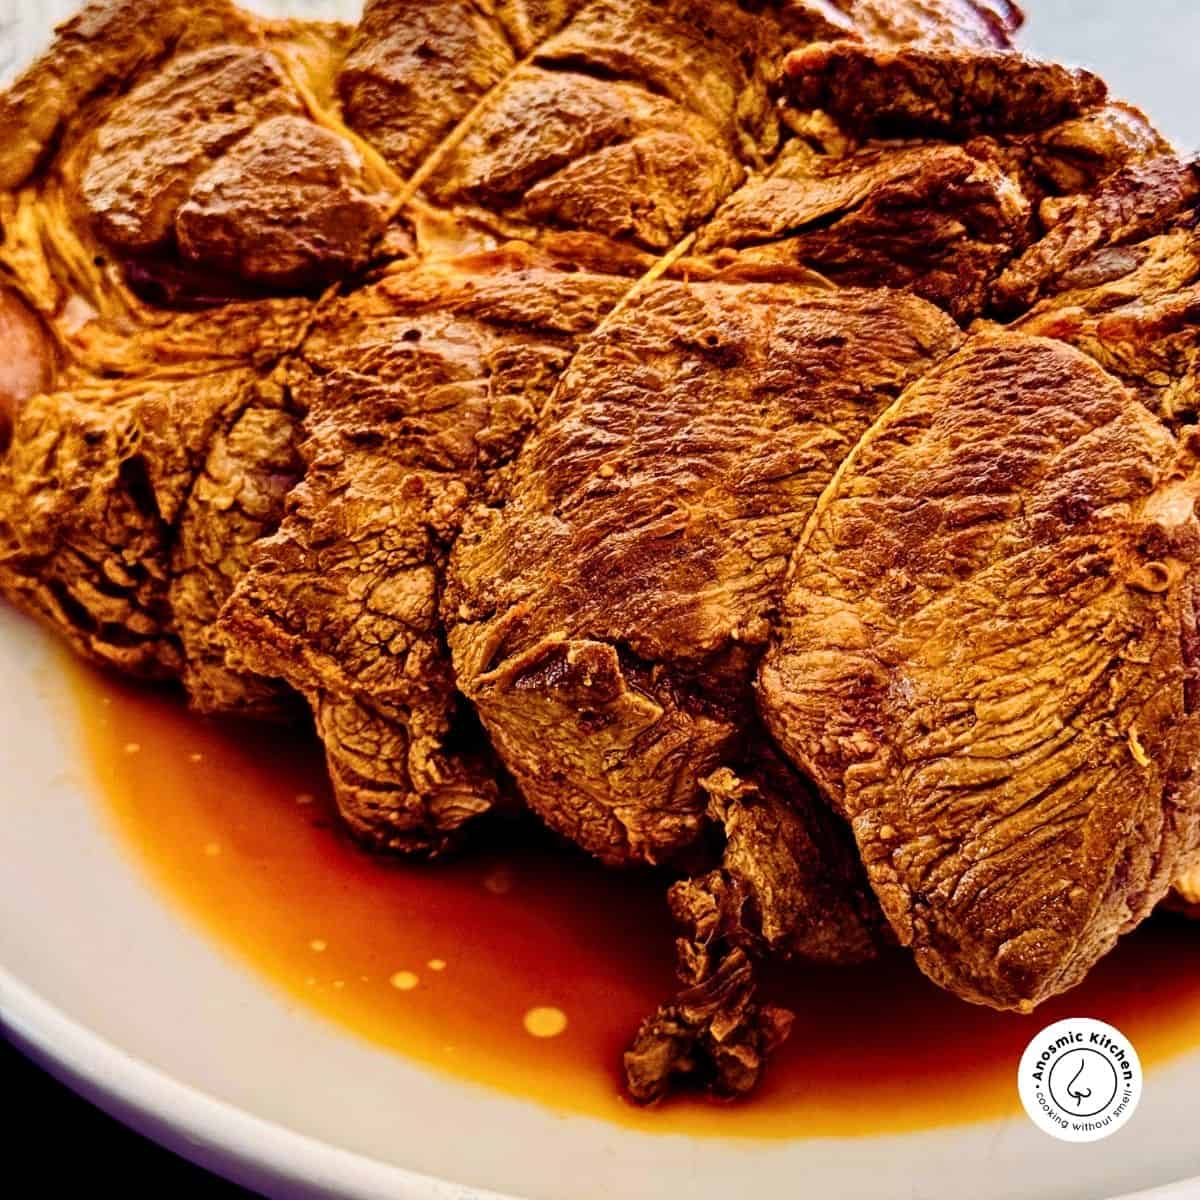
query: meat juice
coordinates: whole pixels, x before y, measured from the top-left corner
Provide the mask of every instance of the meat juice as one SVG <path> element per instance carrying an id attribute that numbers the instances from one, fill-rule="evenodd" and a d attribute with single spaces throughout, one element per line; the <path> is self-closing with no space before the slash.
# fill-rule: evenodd
<path id="1" fill-rule="evenodd" d="M 1200 1045 L 1200 926 L 1166 916 L 1151 922 L 1102 963 L 1083 987 L 1025 1017 L 973 1008 L 930 985 L 900 951 L 880 963 L 853 969 L 779 968 L 766 979 L 765 991 L 798 1013 L 793 1035 L 752 1099 L 724 1105 L 685 1095 L 647 1112 L 624 1101 L 619 1086 L 620 1053 L 640 1020 L 672 992 L 672 934 L 661 877 L 603 871 L 579 854 L 525 829 L 510 845 L 431 865 L 382 859 L 361 851 L 344 836 L 332 809 L 319 747 L 304 733 L 210 722 L 189 713 L 170 695 L 103 676 L 72 661 L 69 668 L 99 799 L 131 856 L 202 931 L 292 999 L 383 1049 L 444 1073 L 558 1109 L 607 1119 L 648 1132 L 767 1138 L 897 1133 L 1019 1114 L 1014 1078 L 1021 1051 L 1039 1028 L 1068 1016 L 1092 1016 L 1118 1026 L 1136 1044 L 1148 1070 Z"/>

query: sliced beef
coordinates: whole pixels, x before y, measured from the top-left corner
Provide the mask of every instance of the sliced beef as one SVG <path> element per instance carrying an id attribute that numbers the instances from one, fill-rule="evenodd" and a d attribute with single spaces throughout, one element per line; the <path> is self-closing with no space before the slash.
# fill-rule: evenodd
<path id="1" fill-rule="evenodd" d="M 18 395 L 0 466 L 0 586 L 11 599 L 56 627 L 84 654 L 138 674 L 179 678 L 202 711 L 274 715 L 290 706 L 282 686 L 228 667 L 215 620 L 255 541 L 278 524 L 284 497 L 298 478 L 297 415 L 275 366 L 302 340 L 314 307 L 307 298 L 266 298 L 258 287 L 243 291 L 229 272 L 229 244 L 242 238 L 286 273 L 269 278 L 270 284 L 323 282 L 333 259 L 346 268 L 356 263 L 377 209 L 351 143 L 316 125 L 283 57 L 314 86 L 343 38 L 337 27 L 280 24 L 265 39 L 251 19 L 228 4 L 177 5 L 164 0 L 104 0 L 64 26 L 47 52 L 0 101 L 0 157 L 13 162 L 38 144 L 36 173 L 20 190 L 0 195 L 0 261 L 23 297 L 4 333 Z M 282 181 L 302 160 L 311 167 L 302 190 Z M 265 283 L 270 274 L 243 257 L 240 264 Z M 177 226 L 179 211 L 191 205 L 186 236 Z M 295 207 L 279 211 L 285 192 Z"/>
<path id="2" fill-rule="evenodd" d="M 699 0 L 591 0 L 487 97 L 474 117 L 430 162 L 424 184 L 430 200 L 442 206 L 466 206 L 482 219 L 525 234 L 545 227 L 588 230 L 657 250 L 667 249 L 701 223 L 751 170 L 763 166 L 779 144 L 779 124 L 769 91 L 786 37 L 770 4 L 756 12 L 731 0 L 703 3 Z"/>
<path id="3" fill-rule="evenodd" d="M 846 41 L 811 45 L 790 53 L 785 68 L 787 94 L 799 108 L 825 110 L 845 129 L 859 136 L 931 136 L 964 137 L 984 133 L 1033 131 L 1050 127 L 1103 103 L 1108 93 L 1103 81 L 1091 73 L 1033 59 L 1008 51 L 943 49 L 913 46 L 893 50 Z"/>
<path id="4" fill-rule="evenodd" d="M 633 84 L 566 75 L 531 66 L 515 77 L 474 129 L 447 155 L 429 185 L 430 196 L 439 204 L 466 203 L 532 224 L 547 222 L 569 228 L 591 229 L 615 238 L 629 237 L 653 249 L 666 249 L 712 212 L 743 178 L 742 170 L 709 124 Z"/>
<path id="5" fill-rule="evenodd" d="M 1162 230 L 1177 213 L 1195 204 L 1200 194 L 1200 180 L 1192 164 L 1180 160 L 1172 151 L 1132 163 L 1100 183 L 1092 192 L 1054 207 L 1046 216 L 1053 217 L 1047 232 L 1003 273 L 994 288 L 994 303 L 999 312 L 1011 314 L 1025 310 L 1059 279 L 1097 251 L 1135 241 Z"/>
<path id="6" fill-rule="evenodd" d="M 1043 130 L 1023 136 L 1006 136 L 998 148 L 994 141 L 970 144 L 984 155 L 999 153 L 1012 164 L 1030 196 L 1039 198 L 1072 196 L 1091 192 L 1100 183 L 1124 167 L 1140 160 L 1157 158 L 1170 152 L 1170 146 L 1141 111 L 1123 102 L 1111 102 Z"/>
<path id="7" fill-rule="evenodd" d="M 184 679 L 196 706 L 205 711 L 274 712 L 280 695 L 265 681 L 230 672 L 212 629 L 233 579 L 245 569 L 248 547 L 278 521 L 283 496 L 298 476 L 292 422 L 279 389 L 250 368 L 214 369 L 202 375 L 154 380 L 118 380 L 32 397 L 17 415 L 8 452 L 0 461 L 0 587 L 11 600 L 58 629 L 84 656 L 139 676 Z"/>
<path id="8" fill-rule="evenodd" d="M 680 1077 L 732 1095 L 752 1087 L 791 1016 L 759 995 L 755 963 L 773 956 L 856 962 L 893 935 L 914 946 L 925 970 L 969 998 L 1022 1007 L 1070 983 L 1194 861 L 1194 464 L 1175 436 L 1193 414 L 1194 183 L 1139 112 L 1107 101 L 1096 77 L 1004 53 L 1020 15 L 1007 0 L 626 0 L 370 1 L 359 29 L 250 19 L 220 0 L 100 0 L 64 28 L 46 58 L 0 99 L 0 261 L 20 290 L 0 292 L 0 333 L 16 357 L 1 379 L 0 588 L 99 661 L 183 682 L 202 710 L 279 713 L 294 686 L 311 705 L 347 823 L 374 846 L 436 854 L 456 844 L 470 820 L 509 801 L 498 757 L 545 820 L 609 863 L 683 861 L 693 872 L 672 890 L 683 992 L 646 1022 L 625 1060 L 631 1095 L 649 1101 Z M 769 749 L 752 688 L 799 543 L 789 609 L 759 691 L 772 726 L 841 811 L 823 809 L 798 770 Z M 1069 347 L 1020 335 L 979 335 L 964 352 L 956 325 L 922 296 L 964 324 L 990 311 L 1075 343 L 1134 388 L 1145 405 Z"/>
<path id="9" fill-rule="evenodd" d="M 1007 269 L 994 285 L 995 306 L 999 313 L 1022 313 L 1015 325 L 1026 332 L 1061 339 L 1084 351 L 1135 391 L 1145 404 L 1173 428 L 1194 423 L 1200 408 L 1200 385 L 1197 378 L 1198 316 L 1200 312 L 1200 243 L 1196 230 L 1200 189 L 1193 165 L 1156 146 L 1079 195 L 1042 203 L 1045 235 Z"/>
<path id="10" fill-rule="evenodd" d="M 909 288 L 964 321 L 985 312 L 993 283 L 1016 249 L 1031 240 L 1031 205 L 1017 182 L 1002 164 L 952 144 L 870 144 L 845 154 L 821 154 L 799 139 L 789 145 L 771 173 L 738 191 L 703 231 L 696 250 L 708 260 L 684 264 L 693 275 L 712 269 L 725 275 L 744 275 L 788 265 L 806 267 L 841 285 Z"/>
<path id="11" fill-rule="evenodd" d="M 200 711 L 254 716 L 295 715 L 296 709 L 277 682 L 230 665 L 227 641 L 216 623 L 234 587 L 250 567 L 255 544 L 278 526 L 284 512 L 284 501 L 301 476 L 303 465 L 298 451 L 299 419 L 280 380 L 257 380 L 248 403 L 210 438 L 202 469 L 195 476 L 186 506 L 179 515 L 169 562 L 171 580 L 168 595 L 173 625 L 185 656 L 181 679 L 193 706 Z"/>
<path id="12" fill-rule="evenodd" d="M 705 823 L 701 781 L 728 759 L 750 714 L 748 683 L 757 654 L 765 643 L 787 559 L 819 493 L 856 439 L 905 386 L 957 343 L 954 324 L 926 303 L 899 294 L 825 291 L 781 284 L 736 285 L 661 283 L 634 300 L 584 344 L 516 467 L 504 505 L 477 512 L 457 542 L 445 613 L 460 686 L 475 704 L 501 756 L 535 810 L 550 824 L 607 862 L 662 861 L 694 841 Z"/>
<path id="13" fill-rule="evenodd" d="M 302 118 L 280 116 L 259 125 L 196 180 L 174 220 L 178 242 L 184 257 L 250 281 L 284 289 L 333 282 L 364 266 L 383 228 L 387 196 L 370 190 L 358 152 L 347 140 Z"/>
<path id="14" fill-rule="evenodd" d="M 1117 938 L 1145 918 L 1198 851 L 1200 800 L 1192 780 L 1197 748 L 1195 630 L 1200 479 L 1190 442 L 1180 444 L 1114 379 L 1069 346 L 1017 334 L 980 336 L 909 391 L 863 438 L 821 500 L 795 559 L 778 636 L 760 672 L 760 707 L 776 739 L 850 820 L 872 884 L 895 933 L 930 977 L 968 1000 L 1025 1010 L 1076 983 Z"/>
<path id="15" fill-rule="evenodd" d="M 846 54 L 887 74 L 903 61 L 939 119 L 926 119 L 916 101 L 899 107 L 894 117 L 867 127 L 833 95 L 818 95 L 804 84 L 793 86 L 797 105 L 789 117 L 797 131 L 770 169 L 735 192 L 700 233 L 693 252 L 678 268 L 690 277 L 745 278 L 785 267 L 811 270 L 840 285 L 904 287 L 939 305 L 964 324 L 991 311 L 1014 271 L 1045 253 L 1054 261 L 1068 256 L 1055 248 L 1053 226 L 1072 207 L 1121 189 L 1124 176 L 1151 177 L 1172 152 L 1137 110 L 1104 102 L 1103 90 L 1074 87 L 1074 75 L 1064 82 L 1047 67 L 1008 53 L 911 49 L 886 52 L 876 47 L 842 43 L 800 51 L 821 62 Z M 1017 103 L 988 105 L 980 94 L 970 108 L 971 89 L 991 72 L 1000 96 L 1005 96 L 1010 74 L 1047 93 L 1039 116 Z M 942 92 L 967 106 L 962 113 L 948 113 Z M 840 125 L 811 107 L 824 103 L 834 109 Z M 929 63 L 936 67 L 937 88 L 921 73 Z M 1092 222 L 1112 231 L 1118 220 L 1111 216 Z M 859 140 L 859 135 L 888 133 L 894 138 Z"/>
<path id="16" fill-rule="evenodd" d="M 294 386 L 307 411 L 304 482 L 290 495 L 287 519 L 275 536 L 258 544 L 251 573 L 240 583 L 223 622 L 238 661 L 262 675 L 283 677 L 311 701 L 326 746 L 340 807 L 362 837 L 393 849 L 444 850 L 468 819 L 492 807 L 498 799 L 491 759 L 472 739 L 460 709 L 438 619 L 442 568 L 467 504 L 517 451 L 582 335 L 589 332 L 630 286 L 624 276 L 560 271 L 529 251 L 517 250 L 400 270 L 323 310 L 294 369 Z"/>
<path id="17" fill-rule="evenodd" d="M 710 872 L 674 885 L 669 898 L 680 933 L 677 968 L 684 991 L 644 1022 L 624 1060 L 628 1094 L 641 1104 L 656 1100 L 679 1081 L 706 1086 L 721 1096 L 744 1094 L 757 1084 L 768 1057 L 787 1034 L 792 1014 L 758 998 L 754 962 L 767 958 L 846 964 L 870 959 L 886 940 L 883 919 L 869 889 L 848 828 L 823 805 L 765 743 L 752 745 L 738 772 L 725 766 L 701 783 L 708 797 L 708 814 L 726 841 L 720 864 Z"/>

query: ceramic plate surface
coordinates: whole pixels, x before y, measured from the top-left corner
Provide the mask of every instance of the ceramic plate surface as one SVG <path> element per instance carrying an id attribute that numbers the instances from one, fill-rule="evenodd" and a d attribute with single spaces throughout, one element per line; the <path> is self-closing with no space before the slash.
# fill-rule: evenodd
<path id="1" fill-rule="evenodd" d="M 94 793 L 58 651 L 25 621 L 0 608 L 0 1016 L 10 1035 L 76 1088 L 133 1126 L 197 1161 L 274 1196 L 445 1198 L 501 1195 L 552 1200 L 817 1196 L 853 1200 L 889 1196 L 1090 1200 L 1161 1187 L 1169 1197 L 1200 1196 L 1200 1051 L 1154 1071 L 1134 1124 L 1122 1136 L 1086 1148 L 1055 1143 L 1022 1119 L 901 1136 L 759 1142 L 652 1135 L 554 1111 L 432 1073 L 358 1039 L 300 1007 L 220 949 L 169 903 L 122 847 Z M 1137 98 L 1181 144 L 1200 142 L 1193 88 L 1200 10 L 1193 0 L 1029 0 L 1028 49 L 1100 68 L 1117 92 Z M 69 4 L 0 0 L 0 70 L 11 71 L 28 59 Z M 347 6 L 292 3 L 283 9 L 333 15 Z M 164 780 L 164 819 L 169 819 L 170 780 Z"/>

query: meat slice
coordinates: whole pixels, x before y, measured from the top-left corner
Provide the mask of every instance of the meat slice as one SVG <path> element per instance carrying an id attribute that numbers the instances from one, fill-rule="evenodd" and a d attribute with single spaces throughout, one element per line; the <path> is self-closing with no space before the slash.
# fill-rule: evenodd
<path id="1" fill-rule="evenodd" d="M 466 822 L 498 802 L 493 763 L 461 711 L 437 616 L 443 567 L 466 505 L 516 453 L 582 335 L 589 332 L 630 287 L 623 276 L 561 271 L 525 248 L 399 270 L 323 309 L 293 371 L 293 387 L 306 410 L 305 479 L 289 498 L 286 522 L 253 553 L 253 569 L 240 583 L 222 622 L 237 661 L 259 674 L 285 679 L 310 700 L 326 748 L 340 808 L 356 833 L 380 847 L 436 853 L 450 845 Z"/>
<path id="2" fill-rule="evenodd" d="M 516 467 L 502 506 L 476 512 L 456 544 L 444 612 L 460 688 L 474 702 L 496 747 L 530 804 L 548 823 L 607 862 L 664 861 L 694 841 L 706 822 L 700 781 L 728 760 L 751 713 L 749 681 L 778 597 L 787 560 L 819 493 L 856 439 L 897 394 L 958 342 L 955 326 L 934 308 L 912 297 L 881 292 L 831 292 L 783 284 L 732 285 L 661 282 L 636 298 L 583 345 Z"/>
<path id="3" fill-rule="evenodd" d="M 700 850 L 696 840 L 716 828 L 726 843 L 718 864 L 675 887 L 671 903 L 681 928 L 679 972 L 684 991 L 645 1021 L 624 1061 L 630 1096 L 648 1102 L 682 1079 L 731 1095 L 753 1088 L 773 1047 L 786 1035 L 791 1014 L 757 997 L 756 962 L 767 956 L 855 961 L 875 953 L 883 927 L 844 826 L 817 807 L 805 782 L 772 754 L 757 729 L 749 685 L 783 582 L 784 566 L 817 495 L 859 434 L 903 389 L 960 341 L 953 323 L 916 298 L 879 292 L 835 292 L 781 283 L 745 285 L 662 282 L 639 291 L 582 346 L 503 490 L 503 504 L 475 512 L 456 543 L 442 607 L 458 677 L 526 800 L 548 823 L 607 862 L 662 861 Z"/>
<path id="4" fill-rule="evenodd" d="M 1003 139 L 1003 152 L 1016 167 L 1030 195 L 1039 198 L 1071 196 L 1092 192 L 1100 183 L 1132 163 L 1160 157 L 1170 152 L 1171 147 L 1140 110 L 1125 102 L 1110 102 L 1033 134 Z M 986 152 L 986 144 L 976 144 Z"/>
<path id="5" fill-rule="evenodd" d="M 1196 570 L 1200 481 L 1191 440 L 1179 443 L 1133 396 L 1089 359 L 1061 343 L 1009 333 L 980 336 L 910 390 L 863 438 L 821 499 L 796 553 L 777 639 L 762 666 L 758 698 L 769 729 L 850 821 L 873 887 L 896 934 L 932 979 L 973 1002 L 1025 1010 L 1076 983 L 1117 938 L 1145 918 L 1195 856 L 1200 838 L 1200 800 L 1192 780 L 1197 747 Z"/>
<path id="6" fill-rule="evenodd" d="M 944 308 L 958 320 L 968 320 L 986 311 L 995 278 L 1031 236 L 1032 206 L 1016 178 L 994 156 L 982 157 L 960 146 L 941 143 L 872 143 L 847 153 L 823 154 L 799 139 L 789 144 L 771 173 L 736 192 L 702 233 L 695 249 L 703 261 L 684 264 L 693 275 L 712 269 L 728 278 L 792 265 L 810 268 L 840 285 L 907 288 Z"/>
<path id="7" fill-rule="evenodd" d="M 209 0 L 193 7 L 164 0 L 98 0 L 61 28 L 47 53 L 0 100 L 0 158 L 10 164 L 28 160 L 34 173 L 0 196 L 0 258 L 16 318 L 5 327 L 6 349 L 25 365 L 11 369 L 0 473 L 0 587 L 15 602 L 58 629 L 86 656 L 137 674 L 180 679 L 201 711 L 275 716 L 292 708 L 280 684 L 229 668 L 215 622 L 253 543 L 279 523 L 284 497 L 299 477 L 298 416 L 277 365 L 303 338 L 315 306 L 305 297 L 266 297 L 267 287 L 311 287 L 359 264 L 380 224 L 378 177 L 350 140 L 315 122 L 307 99 L 344 45 L 340 28 L 280 23 L 266 33 L 232 5 Z M 226 268 L 238 241 L 254 248 L 237 263 L 253 287 Z"/>
<path id="8" fill-rule="evenodd" d="M 251 368 L 214 369 L 209 373 L 180 378 L 117 380 L 29 398 L 17 416 L 8 453 L 0 460 L 0 587 L 8 598 L 56 628 L 82 655 L 145 678 L 183 678 L 196 706 L 204 711 L 277 712 L 281 698 L 268 682 L 230 671 L 212 630 L 232 580 L 244 569 L 249 545 L 278 521 L 283 496 L 297 477 L 293 423 L 280 389 Z"/>
<path id="9" fill-rule="evenodd" d="M 891 49 L 845 41 L 807 46 L 790 53 L 785 68 L 787 94 L 799 108 L 824 110 L 848 131 L 860 136 L 934 136 L 965 137 L 983 133 L 1032 131 L 1047 128 L 1103 103 L 1108 93 L 1103 81 L 1089 72 L 1028 58 L 1015 52 L 949 49 L 918 46 Z"/>
<path id="10" fill-rule="evenodd" d="M 1104 91 L 1048 65 L 990 51 L 905 48 L 893 51 L 850 43 L 811 46 L 788 59 L 794 69 L 814 72 L 789 82 L 793 103 L 788 119 L 797 131 L 770 169 L 735 192 L 697 236 L 694 251 L 679 268 L 692 278 L 747 278 L 784 267 L 811 270 L 840 285 L 904 287 L 941 306 L 963 324 L 990 312 L 1024 262 L 1071 260 L 1054 239 L 1066 236 L 1053 227 L 1076 207 L 1099 206 L 1111 215 L 1094 217 L 1093 242 L 1129 234 L 1106 194 L 1131 194 L 1127 178 L 1184 177 L 1185 169 L 1140 112 L 1126 105 L 1104 102 Z M 844 56 L 880 76 L 880 86 L 890 88 L 893 74 L 909 80 L 913 94 L 884 120 L 877 104 L 856 115 L 835 71 Z M 1040 109 L 1006 101 L 1010 74 L 1022 88 L 1045 94 Z M 1146 200 L 1141 228 L 1168 214 L 1168 206 Z M 1084 234 L 1073 235 L 1071 252 L 1077 257 L 1088 249 Z M 989 78 L 998 90 L 998 101 L 989 104 L 982 90 Z M 1033 293 L 1013 306 L 1010 315 L 1033 303 Z M 814 106 L 829 106 L 838 122 Z M 949 111 L 950 97 L 963 111 Z"/>

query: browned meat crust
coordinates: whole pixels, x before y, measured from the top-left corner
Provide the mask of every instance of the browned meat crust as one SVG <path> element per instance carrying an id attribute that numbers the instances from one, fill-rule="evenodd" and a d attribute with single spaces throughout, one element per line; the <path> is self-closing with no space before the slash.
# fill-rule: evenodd
<path id="1" fill-rule="evenodd" d="M 336 85 L 347 121 L 382 152 L 397 170 L 405 175 L 416 169 L 482 96 L 508 75 L 517 60 L 502 21 L 472 0 L 446 0 L 441 4 L 424 0 L 368 0 Z"/>
<path id="2" fill-rule="evenodd" d="M 502 505 L 475 513 L 456 544 L 444 610 L 460 688 L 475 704 L 499 752 L 533 808 L 549 823 L 608 862 L 664 861 L 696 839 L 706 823 L 700 781 L 727 760 L 750 716 L 747 681 L 766 638 L 789 554 L 821 489 L 857 437 L 903 388 L 958 343 L 955 325 L 930 306 L 899 294 L 831 292 L 785 284 L 659 284 L 631 302 L 584 344 L 520 459 Z"/>
<path id="3" fill-rule="evenodd" d="M 607 0 L 582 6 L 571 21 L 544 42 L 491 94 L 468 131 L 433 160 L 424 185 L 434 203 L 485 210 L 515 229 L 536 225 L 589 230 L 664 251 L 712 212 L 744 179 L 746 169 L 761 166 L 779 143 L 778 119 L 770 95 L 771 72 L 784 50 L 783 33 L 768 11 L 756 14 L 729 0 Z"/>
<path id="4" fill-rule="evenodd" d="M 869 144 L 848 153 L 823 154 L 799 140 L 791 143 L 771 173 L 737 192 L 706 228 L 697 247 L 709 260 L 689 265 L 692 274 L 703 274 L 706 265 L 727 277 L 792 264 L 807 266 L 840 285 L 908 288 L 965 321 L 986 310 L 993 281 L 1018 247 L 1027 244 L 1032 213 L 1029 199 L 1002 163 L 953 144 Z"/>
<path id="5" fill-rule="evenodd" d="M 203 711 L 275 712 L 283 697 L 266 681 L 231 671 L 214 627 L 232 578 L 245 569 L 249 548 L 277 520 L 284 496 L 298 477 L 293 420 L 279 385 L 248 368 L 233 367 L 190 377 L 122 381 L 34 397 L 20 411 L 9 453 L 0 463 L 0 583 L 9 597 L 57 627 L 86 656 L 139 675 L 182 678 L 196 706 Z"/>
<path id="6" fill-rule="evenodd" d="M 1091 73 L 1024 57 L 1010 51 L 976 51 L 967 55 L 958 50 L 908 46 L 893 50 L 848 41 L 807 46 L 790 54 L 785 65 L 788 93 L 800 109 L 819 109 L 833 116 L 844 130 L 858 136 L 890 136 L 909 134 L 960 137 L 999 132 L 1029 132 L 1047 128 L 1103 104 L 1108 92 L 1104 82 Z"/>
<path id="7" fill-rule="evenodd" d="M 185 260 L 208 265 L 247 281 L 285 289 L 334 282 L 364 266 L 384 228 L 385 196 L 368 192 L 358 153 L 351 144 L 334 133 L 295 116 L 277 116 L 258 125 L 197 178 L 176 217 L 176 237 Z"/>
<path id="8" fill-rule="evenodd" d="M 1025 310 L 1036 297 L 1039 279 L 1067 269 L 1092 248 L 1130 239 L 1191 200 L 1191 172 L 1135 108 L 1106 102 L 1102 83 L 1011 54 L 904 48 L 894 51 L 843 42 L 799 50 L 788 60 L 798 74 L 784 85 L 802 109 L 789 115 L 797 133 L 770 169 L 732 195 L 696 239 L 696 255 L 681 266 L 692 277 L 744 278 L 785 266 L 809 268 L 840 285 L 907 288 L 943 307 L 964 324 L 993 310 L 1008 315 Z M 896 100 L 892 111 L 869 101 L 855 117 L 858 89 L 840 91 L 842 74 L 823 74 L 844 59 L 855 63 Z M 839 121 L 809 109 L 815 102 L 828 105 Z M 1037 93 L 1039 104 L 1021 101 L 1022 88 Z M 813 93 L 823 79 L 834 89 L 826 95 Z M 896 91 L 893 74 L 906 81 L 907 91 Z M 989 102 L 986 87 L 994 87 L 999 98 Z"/>
<path id="9" fill-rule="evenodd" d="M 1012 0 L 791 0 L 783 6 L 782 21 L 804 41 L 826 41 L 845 38 L 862 39 L 888 47 L 918 43 L 929 46 L 1006 48 L 1024 20 L 1022 12 Z"/>

